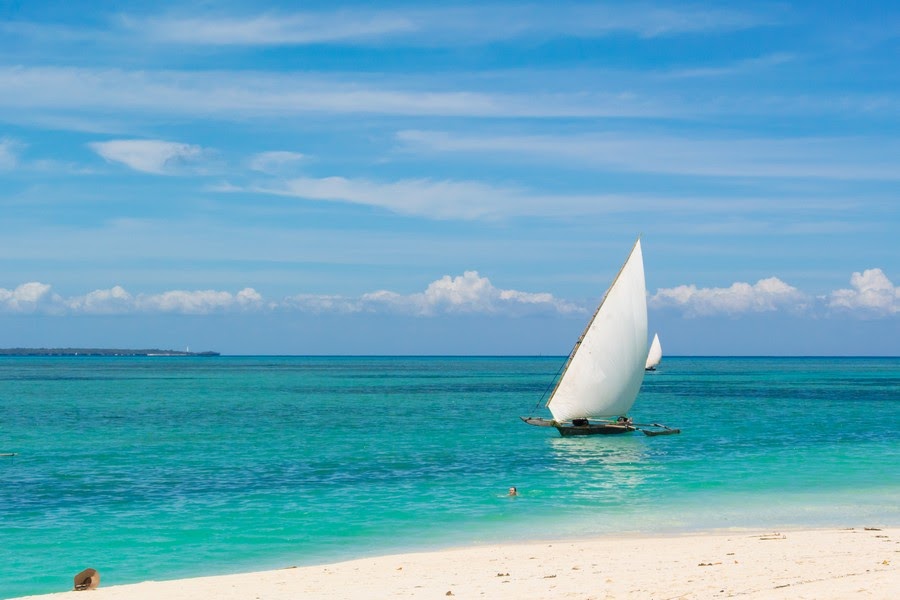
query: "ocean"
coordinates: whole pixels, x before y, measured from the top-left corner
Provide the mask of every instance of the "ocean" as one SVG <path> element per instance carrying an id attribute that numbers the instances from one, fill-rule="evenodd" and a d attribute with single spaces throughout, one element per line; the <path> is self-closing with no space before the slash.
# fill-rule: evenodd
<path id="1" fill-rule="evenodd" d="M 639 434 L 562 439 L 554 429 L 527 426 L 519 416 L 549 416 L 540 403 L 565 357 L 225 357 L 80 357 L 0 357 L 0 453 L 18 453 L 0 460 L 0 598 L 70 590 L 76 573 L 91 566 L 100 572 L 102 585 L 272 569 L 391 553 L 500 542 L 629 534 L 672 534 L 722 528 L 854 527 L 900 526 L 900 358 L 664 358 L 658 371 L 647 374 L 631 415 L 638 422 L 660 422 L 682 429 L 681 435 L 650 437 Z M 520 496 L 507 497 L 509 486 L 517 486 Z"/>

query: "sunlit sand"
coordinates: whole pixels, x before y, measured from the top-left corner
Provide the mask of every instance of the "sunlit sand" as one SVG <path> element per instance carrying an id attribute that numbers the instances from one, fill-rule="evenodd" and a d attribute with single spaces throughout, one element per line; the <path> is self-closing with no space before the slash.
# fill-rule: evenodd
<path id="1" fill-rule="evenodd" d="M 88 598 L 92 600 L 194 599 L 224 600 L 436 598 L 440 597 L 542 599 L 665 598 L 712 598 L 716 597 L 845 599 L 850 598 L 897 598 L 900 593 L 900 528 L 857 527 L 848 529 L 720 532 L 662 537 L 607 537 L 596 539 L 494 545 L 368 558 L 332 564 L 233 575 L 164 581 L 152 581 L 157 574 L 147 573 L 148 582 L 52 594 L 39 598 Z"/>

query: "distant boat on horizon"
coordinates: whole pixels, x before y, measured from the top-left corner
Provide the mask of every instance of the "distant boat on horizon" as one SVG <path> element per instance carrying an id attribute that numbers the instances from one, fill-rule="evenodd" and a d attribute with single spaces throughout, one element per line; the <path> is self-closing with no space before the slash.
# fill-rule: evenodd
<path id="1" fill-rule="evenodd" d="M 661 360 L 662 354 L 661 346 L 659 341 L 658 334 L 655 334 L 649 350 L 645 366 L 645 371 L 655 371 Z"/>
<path id="2" fill-rule="evenodd" d="M 564 437 L 603 434 L 619 434 L 639 430 L 648 435 L 656 435 L 681 432 L 660 424 L 637 425 L 626 415 L 634 403 L 644 378 L 647 355 L 647 321 L 646 288 L 641 245 L 639 237 L 624 264 L 604 296 L 587 326 L 577 341 L 546 404 L 552 415 L 552 420 L 535 417 L 520 417 L 529 425 L 555 427 Z"/>

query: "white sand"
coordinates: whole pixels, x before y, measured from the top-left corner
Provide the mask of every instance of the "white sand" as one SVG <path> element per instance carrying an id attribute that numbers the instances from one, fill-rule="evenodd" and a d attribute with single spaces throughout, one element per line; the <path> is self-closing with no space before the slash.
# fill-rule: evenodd
<path id="1" fill-rule="evenodd" d="M 857 598 L 900 599 L 900 528 L 856 529 L 714 533 L 667 537 L 635 537 L 485 546 L 355 560 L 336 564 L 233 575 L 166 581 L 149 581 L 138 584 L 104 587 L 102 565 L 90 565 L 101 573 L 101 587 L 92 591 L 58 593 L 30 598 L 81 600 L 224 600 L 444 598 L 587 599 L 619 598 L 664 599 L 687 598 L 836 599 Z"/>

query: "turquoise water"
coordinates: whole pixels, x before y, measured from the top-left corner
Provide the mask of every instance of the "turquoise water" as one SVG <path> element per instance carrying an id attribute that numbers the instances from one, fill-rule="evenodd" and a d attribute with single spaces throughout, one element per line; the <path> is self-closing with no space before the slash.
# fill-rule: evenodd
<path id="1" fill-rule="evenodd" d="M 73 575 L 87 566 L 99 569 L 104 586 L 145 580 L 229 573 L 463 544 L 632 532 L 673 532 L 730 527 L 900 525 L 900 359 L 666 358 L 657 372 L 648 374 L 631 415 L 639 422 L 661 422 L 682 428 L 682 435 L 654 437 L 639 435 L 561 439 L 554 429 L 526 426 L 518 415 L 547 414 L 535 408 L 564 358 L 370 358 L 345 357 L 83 358 L 0 358 L 0 452 L 18 452 L 15 458 L 0 458 L 0 563 L 5 573 L 0 598 L 70 589 Z M 520 489 L 518 499 L 504 495 L 512 484 Z"/>

